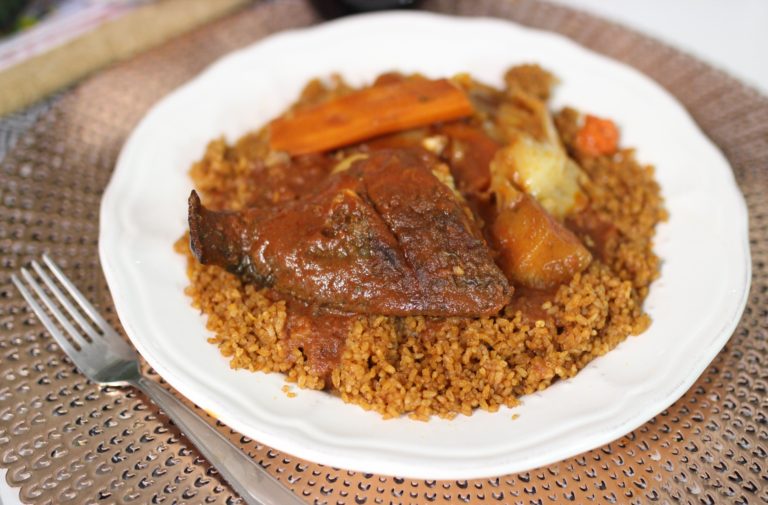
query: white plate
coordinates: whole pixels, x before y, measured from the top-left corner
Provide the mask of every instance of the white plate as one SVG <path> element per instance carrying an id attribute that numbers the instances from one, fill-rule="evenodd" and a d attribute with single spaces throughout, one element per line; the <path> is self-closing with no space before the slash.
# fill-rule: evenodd
<path id="1" fill-rule="evenodd" d="M 280 33 L 226 57 L 155 105 L 129 137 L 101 205 L 100 256 L 119 316 L 136 348 L 174 388 L 239 432 L 285 452 L 317 462 L 354 470 L 417 478 L 476 478 L 521 471 L 550 463 L 607 443 L 629 432 L 674 402 L 687 390 L 729 338 L 745 305 L 750 278 L 746 207 L 726 160 L 698 129 L 682 107 L 660 87 L 636 71 L 584 49 L 561 37 L 492 19 L 462 19 L 422 13 L 389 13 L 349 18 L 312 28 Z M 208 344 L 204 321 L 182 292 L 187 283 L 184 259 L 172 251 L 172 244 L 186 229 L 186 200 L 192 187 L 186 172 L 192 162 L 200 158 L 208 141 L 224 134 L 230 141 L 277 115 L 297 94 L 307 79 L 339 72 L 355 85 L 366 82 L 382 71 L 395 69 L 442 77 L 464 71 L 498 86 L 505 68 L 521 62 L 538 62 L 561 78 L 554 105 L 569 104 L 618 121 L 624 145 L 637 146 L 639 159 L 655 165 L 671 220 L 659 226 L 656 250 L 663 259 L 662 277 L 653 284 L 646 306 L 654 321 L 649 330 L 588 365 L 577 377 L 525 398 L 521 407 L 425 423 L 405 419 L 387 420 L 321 392 L 298 390 L 296 399 L 281 393 L 282 376 L 231 370 L 214 345 Z"/>

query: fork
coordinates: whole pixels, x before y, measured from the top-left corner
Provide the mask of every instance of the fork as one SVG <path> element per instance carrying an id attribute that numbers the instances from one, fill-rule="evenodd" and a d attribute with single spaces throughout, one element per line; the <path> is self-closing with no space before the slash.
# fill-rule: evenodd
<path id="1" fill-rule="evenodd" d="M 21 278 L 13 273 L 12 281 L 42 323 L 80 371 L 93 381 L 103 386 L 133 386 L 141 390 L 170 417 L 240 496 L 250 505 L 280 505 L 301 504 L 305 503 L 270 475 L 256 462 L 159 384 L 142 374 L 136 352 L 118 334 L 88 301 L 47 254 L 42 254 L 43 265 L 33 260 L 31 265 L 40 283 L 26 267 L 20 270 Z"/>

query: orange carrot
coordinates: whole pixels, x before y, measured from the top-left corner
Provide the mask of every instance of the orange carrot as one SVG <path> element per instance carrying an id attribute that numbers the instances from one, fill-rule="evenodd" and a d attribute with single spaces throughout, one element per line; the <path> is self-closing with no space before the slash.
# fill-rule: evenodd
<path id="1" fill-rule="evenodd" d="M 431 80 L 419 78 L 412 78 L 376 85 L 363 89 L 304 110 L 297 111 L 294 115 L 275 119 L 270 126 L 270 147 L 274 150 L 286 151 L 291 154 L 303 154 L 328 150 L 384 134 L 427 125 L 436 122 L 452 120 L 472 114 L 473 108 L 465 93 L 446 79 Z"/>
<path id="2" fill-rule="evenodd" d="M 607 119 L 602 119 L 591 115 L 587 115 L 584 124 L 577 134 L 575 142 L 575 146 L 580 153 L 587 156 L 591 156 L 610 155 L 616 152 L 618 145 L 619 132 L 614 122 Z"/>

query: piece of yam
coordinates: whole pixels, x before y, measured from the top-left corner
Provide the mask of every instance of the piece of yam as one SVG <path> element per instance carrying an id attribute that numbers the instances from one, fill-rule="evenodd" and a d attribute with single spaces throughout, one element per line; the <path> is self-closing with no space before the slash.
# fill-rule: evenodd
<path id="1" fill-rule="evenodd" d="M 490 234 L 498 255 L 497 263 L 510 281 L 527 287 L 539 289 L 548 289 L 569 281 L 574 275 L 587 267 L 593 257 L 575 235 L 556 220 L 539 204 L 530 195 L 519 193 L 516 203 L 501 209 L 491 227 Z"/>

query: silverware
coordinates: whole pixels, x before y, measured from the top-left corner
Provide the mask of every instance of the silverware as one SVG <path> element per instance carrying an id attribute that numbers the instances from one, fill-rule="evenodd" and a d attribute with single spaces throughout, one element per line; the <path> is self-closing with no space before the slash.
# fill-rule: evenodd
<path id="1" fill-rule="evenodd" d="M 12 274 L 12 281 L 45 327 L 82 373 L 100 385 L 137 387 L 156 403 L 175 423 L 242 498 L 250 505 L 279 505 L 304 504 L 300 499 L 271 476 L 256 462 L 161 386 L 141 373 L 137 354 L 117 333 L 47 255 L 42 254 L 43 265 L 33 260 L 31 266 L 38 279 L 26 268 L 21 269 L 21 277 Z"/>

